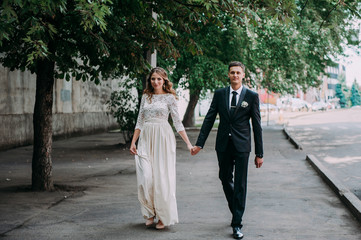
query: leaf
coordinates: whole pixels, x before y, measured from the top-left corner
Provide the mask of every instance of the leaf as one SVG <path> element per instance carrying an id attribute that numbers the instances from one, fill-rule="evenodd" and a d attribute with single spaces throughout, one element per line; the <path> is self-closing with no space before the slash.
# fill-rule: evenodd
<path id="1" fill-rule="evenodd" d="M 78 73 L 76 75 L 76 80 L 78 81 L 82 78 L 82 74 Z"/>
<path id="2" fill-rule="evenodd" d="M 63 71 L 62 73 L 58 75 L 59 80 L 60 79 L 64 79 L 64 77 L 65 73 Z"/>

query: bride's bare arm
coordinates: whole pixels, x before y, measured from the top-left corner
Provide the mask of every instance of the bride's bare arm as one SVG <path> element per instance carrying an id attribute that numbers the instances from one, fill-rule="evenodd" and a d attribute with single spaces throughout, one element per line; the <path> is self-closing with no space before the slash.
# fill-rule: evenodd
<path id="1" fill-rule="evenodd" d="M 180 131 L 178 132 L 182 138 L 185 143 L 186 143 L 188 150 L 191 150 L 193 147 L 190 141 L 189 140 L 185 130 Z"/>

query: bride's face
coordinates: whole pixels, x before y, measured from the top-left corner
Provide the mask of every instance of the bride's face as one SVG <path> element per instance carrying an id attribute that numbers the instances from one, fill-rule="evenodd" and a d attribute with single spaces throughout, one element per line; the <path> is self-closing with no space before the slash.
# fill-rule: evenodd
<path id="1" fill-rule="evenodd" d="M 156 73 L 153 73 L 150 80 L 151 80 L 151 84 L 154 89 L 155 92 L 159 92 L 162 91 L 163 83 L 164 85 L 164 80 L 159 74 L 155 72 Z"/>

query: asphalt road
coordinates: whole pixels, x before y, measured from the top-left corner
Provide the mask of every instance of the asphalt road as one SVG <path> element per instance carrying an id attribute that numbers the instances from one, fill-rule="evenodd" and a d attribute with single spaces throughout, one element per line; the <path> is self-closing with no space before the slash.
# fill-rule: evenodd
<path id="1" fill-rule="evenodd" d="M 313 113 L 301 115 L 288 119 L 288 123 L 287 130 L 302 147 L 307 154 L 313 154 L 347 187 L 361 200 L 361 109 L 347 109 L 345 110 L 339 110 Z"/>

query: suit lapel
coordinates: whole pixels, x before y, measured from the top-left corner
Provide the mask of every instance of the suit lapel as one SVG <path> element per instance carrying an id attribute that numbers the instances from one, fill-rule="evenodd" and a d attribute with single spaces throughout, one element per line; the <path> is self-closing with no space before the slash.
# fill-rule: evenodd
<path id="1" fill-rule="evenodd" d="M 246 93 L 247 90 L 245 86 L 243 86 L 242 89 L 238 102 L 236 108 L 234 112 L 235 115 L 236 113 L 239 109 L 241 105 L 241 104 L 243 101 L 245 97 Z"/>
<path id="2" fill-rule="evenodd" d="M 230 102 L 229 104 L 230 92 L 230 87 L 227 87 L 225 93 L 226 109 L 229 117 L 230 115 L 230 108 L 229 106 Z"/>

